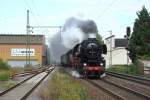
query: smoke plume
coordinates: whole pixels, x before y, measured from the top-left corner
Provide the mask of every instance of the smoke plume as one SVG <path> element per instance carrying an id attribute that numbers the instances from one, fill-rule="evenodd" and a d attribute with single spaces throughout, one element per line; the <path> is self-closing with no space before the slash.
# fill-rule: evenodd
<path id="1" fill-rule="evenodd" d="M 64 46 L 67 48 L 71 49 L 72 48 L 77 44 L 82 42 L 84 40 L 88 38 L 90 34 L 96 35 L 96 33 L 98 33 L 97 27 L 94 21 L 90 20 L 81 20 L 73 17 L 69 19 L 68 19 L 65 24 L 63 28 L 62 37 Z"/>
<path id="2" fill-rule="evenodd" d="M 98 33 L 97 27 L 94 21 L 90 20 L 82 20 L 72 17 L 67 20 L 66 21 L 63 27 L 63 29 L 61 33 L 57 33 L 51 40 L 51 44 L 50 42 L 51 48 L 51 53 L 52 51 L 51 55 L 53 60 L 57 62 L 60 62 L 60 56 L 68 51 L 68 50 L 73 48 L 76 44 L 80 43 L 84 40 L 88 38 L 90 35 L 91 34 L 95 36 L 96 38 L 96 33 Z"/>
<path id="3" fill-rule="evenodd" d="M 67 52 L 69 50 L 61 43 L 62 41 L 60 36 L 61 36 L 59 32 L 57 33 L 51 38 L 49 42 L 50 42 L 50 47 L 51 55 L 51 59 L 52 63 L 59 63 L 60 61 L 60 56 Z"/>

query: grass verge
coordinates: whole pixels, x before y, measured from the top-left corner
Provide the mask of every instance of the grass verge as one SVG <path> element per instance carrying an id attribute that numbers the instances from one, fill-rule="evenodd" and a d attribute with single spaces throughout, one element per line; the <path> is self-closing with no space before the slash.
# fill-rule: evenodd
<path id="1" fill-rule="evenodd" d="M 4 90 L 9 88 L 15 85 L 16 83 L 12 81 L 1 81 L 0 84 L 0 90 Z"/>
<path id="2" fill-rule="evenodd" d="M 0 70 L 0 81 L 8 81 L 10 77 L 11 76 L 15 74 L 16 73 L 23 72 L 23 68 L 17 67 L 13 68 L 8 69 L 10 70 Z"/>
<path id="3" fill-rule="evenodd" d="M 39 95 L 42 100 L 90 100 L 88 95 L 88 91 L 86 87 L 82 84 L 78 82 L 75 78 L 71 77 L 68 75 L 64 73 L 59 72 L 55 72 L 53 75 L 51 80 L 49 82 L 48 80 L 47 86 L 43 87 L 40 89 L 40 93 Z"/>
<path id="4" fill-rule="evenodd" d="M 0 70 L 0 81 L 5 81 L 9 80 L 10 75 L 10 71 L 8 70 Z"/>

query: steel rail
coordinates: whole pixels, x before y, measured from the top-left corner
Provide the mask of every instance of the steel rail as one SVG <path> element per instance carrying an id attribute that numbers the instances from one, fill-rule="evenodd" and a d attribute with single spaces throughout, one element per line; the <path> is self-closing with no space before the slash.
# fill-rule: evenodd
<path id="1" fill-rule="evenodd" d="M 109 75 L 113 76 L 124 79 L 128 80 L 139 83 L 145 85 L 150 86 L 150 79 L 149 78 L 145 78 L 137 76 L 130 75 L 124 74 L 119 73 L 111 72 L 106 71 L 106 74 Z"/>
<path id="2" fill-rule="evenodd" d="M 52 69 L 48 70 L 50 71 L 46 70 L 47 71 L 48 71 L 46 75 L 36 84 L 33 88 L 22 97 L 21 100 L 26 100 L 32 93 L 41 83 L 50 73 L 54 70 L 54 68 Z"/>
<path id="3" fill-rule="evenodd" d="M 35 74 L 39 72 L 48 68 L 49 67 L 43 67 L 45 68 L 40 68 L 29 71 L 22 72 L 13 74 L 10 78 L 13 79 L 11 78 L 18 76 L 16 77 L 20 76 L 24 76 L 32 74 Z"/>
<path id="4" fill-rule="evenodd" d="M 41 73 L 45 71 L 47 69 L 43 70 L 42 70 L 39 72 L 24 80 L 20 82 L 8 89 L 3 91 L 3 92 L 0 93 L 0 96 L 2 96 L 6 94 L 10 91 L 11 91 L 15 88 L 16 88 L 27 81 Z"/>
<path id="5" fill-rule="evenodd" d="M 86 80 L 86 81 L 99 89 L 102 90 L 115 98 L 120 100 L 124 100 L 125 99 L 121 96 L 115 93 L 114 93 L 108 89 L 105 88 L 94 82 L 90 80 Z"/>
<path id="6" fill-rule="evenodd" d="M 37 73 L 32 76 L 18 83 L 12 87 L 0 93 L 0 97 L 1 96 L 12 90 L 17 87 L 29 80 L 39 74 L 40 73 Z"/>
<path id="7" fill-rule="evenodd" d="M 129 92 L 137 96 L 139 96 L 145 98 L 146 100 L 150 100 L 150 96 L 148 95 L 146 95 L 135 90 L 129 88 L 122 85 L 120 85 L 116 83 L 108 81 L 109 80 L 102 79 L 101 81 L 105 82 L 106 83 L 114 86 L 127 91 L 128 92 Z"/>

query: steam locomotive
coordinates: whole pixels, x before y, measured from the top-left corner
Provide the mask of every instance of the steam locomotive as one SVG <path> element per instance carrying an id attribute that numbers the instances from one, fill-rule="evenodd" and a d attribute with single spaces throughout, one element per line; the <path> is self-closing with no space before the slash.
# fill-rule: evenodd
<path id="1" fill-rule="evenodd" d="M 105 71 L 105 60 L 103 56 L 102 55 L 102 54 L 106 54 L 107 53 L 107 49 L 105 44 L 101 44 L 95 39 L 97 38 L 88 38 L 88 39 L 83 41 L 79 44 L 78 44 L 73 48 L 70 50 L 65 54 L 61 56 L 61 62 L 62 66 L 67 67 L 71 67 L 77 70 L 80 74 L 81 75 L 84 77 L 100 77 Z"/>

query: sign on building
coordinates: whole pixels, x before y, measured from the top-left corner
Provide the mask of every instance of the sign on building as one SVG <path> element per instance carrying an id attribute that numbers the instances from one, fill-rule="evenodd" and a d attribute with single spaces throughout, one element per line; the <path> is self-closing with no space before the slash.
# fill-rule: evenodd
<path id="1" fill-rule="evenodd" d="M 32 49 L 20 48 L 12 48 L 11 51 L 11 56 L 30 56 L 28 55 L 33 56 L 35 56 L 35 49 L 30 48 Z"/>

